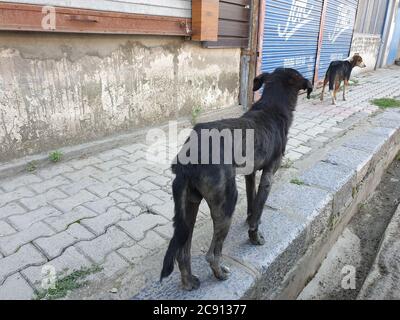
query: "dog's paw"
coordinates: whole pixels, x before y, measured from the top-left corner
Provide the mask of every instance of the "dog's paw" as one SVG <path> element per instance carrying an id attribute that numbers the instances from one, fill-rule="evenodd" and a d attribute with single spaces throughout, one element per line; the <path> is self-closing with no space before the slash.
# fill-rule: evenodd
<path id="1" fill-rule="evenodd" d="M 249 237 L 250 241 L 253 245 L 257 245 L 260 246 L 265 244 L 265 240 L 263 236 L 260 232 L 256 231 L 249 231 Z"/>
<path id="2" fill-rule="evenodd" d="M 182 281 L 182 285 L 184 290 L 188 291 L 197 290 L 200 286 L 200 282 L 199 278 L 193 275 L 188 279 L 187 279 L 184 281 Z"/>
<path id="3" fill-rule="evenodd" d="M 213 270 L 214 275 L 218 280 L 223 281 L 227 280 L 229 278 L 230 274 L 230 270 L 226 266 L 222 265 L 217 270 Z"/>

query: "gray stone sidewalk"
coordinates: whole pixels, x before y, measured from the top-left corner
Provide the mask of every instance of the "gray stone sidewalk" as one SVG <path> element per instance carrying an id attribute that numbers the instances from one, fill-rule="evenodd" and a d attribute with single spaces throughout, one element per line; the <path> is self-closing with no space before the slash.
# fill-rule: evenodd
<path id="1" fill-rule="evenodd" d="M 135 268 L 142 258 L 164 248 L 172 233 L 173 202 L 171 192 L 172 175 L 169 164 L 162 161 L 149 162 L 146 158 L 148 147 L 143 140 L 135 143 L 83 158 L 52 165 L 34 172 L 0 180 L 0 299 L 31 299 L 35 297 L 35 290 L 40 290 L 42 281 L 48 279 L 43 266 L 53 268 L 59 279 L 81 268 L 102 267 L 97 277 L 115 276 L 128 268 Z M 298 160 L 341 133 L 358 120 L 367 118 L 371 114 L 379 110 L 368 102 L 374 98 L 400 96 L 400 68 L 394 67 L 375 72 L 358 78 L 359 83 L 351 88 L 346 102 L 340 101 L 338 106 L 331 106 L 329 97 L 322 104 L 317 96 L 310 102 L 300 101 L 291 132 L 286 158 L 289 163 Z M 203 203 L 199 219 L 201 223 L 208 220 L 208 210 Z M 240 192 L 244 194 L 244 179 L 238 179 Z M 169 146 L 161 146 L 162 150 L 175 149 Z M 174 141 L 174 145 L 179 146 L 184 141 Z"/>

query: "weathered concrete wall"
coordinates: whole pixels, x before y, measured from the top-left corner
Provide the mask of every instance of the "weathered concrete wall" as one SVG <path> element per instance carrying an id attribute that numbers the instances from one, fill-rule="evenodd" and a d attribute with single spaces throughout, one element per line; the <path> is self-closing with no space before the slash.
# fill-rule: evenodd
<path id="1" fill-rule="evenodd" d="M 200 44 L 173 37 L 112 36 L 108 35 L 52 35 L 20 33 L 0 33 L 0 162 L 14 158 L 67 145 L 80 143 L 191 114 L 193 109 L 199 107 L 204 111 L 230 106 L 238 102 L 239 89 L 240 49 L 203 49 Z"/>
<path id="2" fill-rule="evenodd" d="M 351 50 L 351 57 L 355 53 L 359 53 L 362 57 L 367 66 L 367 67 L 363 69 L 357 68 L 354 69 L 352 74 L 355 75 L 365 72 L 371 71 L 375 68 L 379 51 L 381 40 L 380 35 L 368 34 L 354 33 L 354 35 Z"/>

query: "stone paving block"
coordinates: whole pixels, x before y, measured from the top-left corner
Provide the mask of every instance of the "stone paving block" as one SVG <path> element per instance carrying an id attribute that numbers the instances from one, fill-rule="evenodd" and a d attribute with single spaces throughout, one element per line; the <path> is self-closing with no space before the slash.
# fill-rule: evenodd
<path id="1" fill-rule="evenodd" d="M 62 213 L 53 207 L 47 206 L 36 210 L 30 211 L 27 213 L 21 215 L 17 215 L 9 217 L 9 221 L 17 228 L 20 230 L 24 230 L 27 229 L 38 222 L 47 218 L 58 216 L 62 215 Z"/>
<path id="2" fill-rule="evenodd" d="M 357 182 L 360 182 L 360 179 L 364 177 L 369 163 L 372 158 L 371 154 L 367 152 L 355 149 L 340 146 L 330 151 L 330 152 L 327 156 L 326 161 L 333 164 L 342 165 L 346 166 L 353 169 L 357 171 L 359 178 Z"/>
<path id="3" fill-rule="evenodd" d="M 107 182 L 108 183 L 98 182 L 88 187 L 87 186 L 87 190 L 96 195 L 102 198 L 108 197 L 111 193 L 119 189 L 129 187 L 129 184 L 117 178 L 114 178 Z"/>
<path id="4" fill-rule="evenodd" d="M 150 250 L 148 251 L 152 251 L 165 245 L 166 245 L 167 241 L 155 232 L 151 230 L 146 233 L 145 238 L 138 243 L 138 244 L 144 248 Z"/>
<path id="5" fill-rule="evenodd" d="M 314 165 L 311 169 L 307 171 L 299 178 L 307 184 L 318 186 L 334 192 L 333 207 L 333 213 L 336 214 L 342 212 L 353 199 L 353 189 L 356 185 L 356 171 L 348 167 L 339 165 L 334 165 L 330 163 L 319 162 L 318 164 Z"/>
<path id="6" fill-rule="evenodd" d="M 9 216 L 18 215 L 22 214 L 26 212 L 26 209 L 25 209 L 18 204 L 14 202 L 11 203 L 2 207 L 0 207 L 0 219 L 3 219 L 9 217 Z"/>
<path id="7" fill-rule="evenodd" d="M 74 171 L 74 172 L 65 173 L 64 176 L 68 178 L 75 182 L 77 182 L 81 180 L 86 177 L 90 177 L 94 178 L 100 174 L 102 174 L 102 172 L 101 170 L 94 167 L 86 167 L 83 169 Z"/>
<path id="8" fill-rule="evenodd" d="M 134 185 L 138 183 L 141 180 L 152 176 L 156 176 L 157 174 L 145 168 L 142 168 L 136 164 L 135 164 L 131 166 L 123 166 L 122 168 L 134 173 L 126 175 L 120 177 L 122 180 L 130 184 L 130 185 Z"/>
<path id="9" fill-rule="evenodd" d="M 34 296 L 34 291 L 32 287 L 28 283 L 21 275 L 20 273 L 16 273 L 8 278 L 0 288 L 0 300 L 31 300 Z"/>
<path id="10" fill-rule="evenodd" d="M 37 183 L 42 181 L 42 179 L 37 176 L 33 174 L 22 174 L 24 175 L 17 176 L 6 180 L 2 180 L 1 183 L 2 187 L 6 192 L 10 192 L 16 190 L 18 187 L 25 186 L 35 183 Z"/>
<path id="11" fill-rule="evenodd" d="M 45 224 L 40 222 L 33 225 L 28 229 L 26 229 L 20 232 L 16 233 L 0 238 L 0 250 L 6 257 L 13 254 L 20 248 L 24 245 L 40 237 L 50 236 L 54 234 L 54 231 Z"/>
<path id="12" fill-rule="evenodd" d="M 49 260 L 51 260 L 61 255 L 64 250 L 69 247 L 80 241 L 85 241 L 90 240 L 95 238 L 95 235 L 88 231 L 86 228 L 79 224 L 73 224 L 65 231 L 56 234 L 50 237 L 40 238 L 34 241 L 34 244 L 39 247 Z"/>
<path id="13" fill-rule="evenodd" d="M 97 157 L 103 161 L 109 161 L 117 159 L 120 157 L 125 156 L 129 154 L 130 153 L 120 148 L 116 148 L 118 149 L 114 149 L 103 152 L 97 155 Z"/>
<path id="14" fill-rule="evenodd" d="M 50 179 L 59 175 L 65 174 L 68 173 L 72 172 L 75 170 L 73 168 L 65 164 L 52 164 L 42 169 L 40 169 L 36 172 L 38 176 L 42 177 L 44 179 Z"/>
<path id="15" fill-rule="evenodd" d="M 112 160 L 97 164 L 94 166 L 101 170 L 106 171 L 110 170 L 118 166 L 120 166 L 128 164 L 127 160 L 117 159 L 116 160 Z"/>
<path id="16" fill-rule="evenodd" d="M 137 200 L 138 203 L 144 207 L 150 207 L 164 204 L 164 201 L 154 196 L 152 195 L 154 194 L 142 194 Z"/>
<path id="17" fill-rule="evenodd" d="M 106 171 L 102 171 L 92 176 L 94 177 L 98 180 L 104 183 L 106 183 L 110 181 L 110 180 L 114 178 L 123 176 L 127 174 L 128 173 L 124 170 L 118 167 L 116 167 Z"/>
<path id="18" fill-rule="evenodd" d="M 78 223 L 85 219 L 92 218 L 97 216 L 97 214 L 91 210 L 86 208 L 82 206 L 75 208 L 69 212 L 69 213 L 54 217 L 51 217 L 44 220 L 47 223 L 57 230 L 59 232 L 66 230 L 68 226 L 72 225 L 70 224 Z"/>
<path id="19" fill-rule="evenodd" d="M 127 221 L 122 221 L 117 224 L 130 236 L 137 241 L 143 240 L 146 232 L 152 229 L 157 226 L 168 224 L 168 220 L 160 216 L 149 214 L 142 214 L 139 216 L 131 220 Z"/>
<path id="20" fill-rule="evenodd" d="M 86 167 L 97 164 L 103 162 L 102 160 L 96 157 L 90 157 L 82 159 L 83 158 L 81 158 L 67 162 L 69 163 L 67 164 L 78 170 L 80 170 Z"/>
<path id="21" fill-rule="evenodd" d="M 351 139 L 344 144 L 345 147 L 351 148 L 363 151 L 369 152 L 375 154 L 383 145 L 385 141 L 385 137 L 378 135 L 367 134 L 363 134 L 363 135 L 358 136 Z"/>
<path id="22" fill-rule="evenodd" d="M 151 206 L 151 211 L 166 218 L 171 221 L 172 221 L 173 218 L 175 213 L 174 212 L 174 208 L 175 206 L 173 201 L 169 201 L 161 205 L 156 205 L 152 207 Z"/>
<path id="23" fill-rule="evenodd" d="M 145 179 L 146 182 L 146 180 L 151 182 L 157 185 L 162 187 L 169 183 L 172 180 L 170 179 L 172 178 L 161 175 L 156 175 L 158 176 L 152 176 Z"/>
<path id="24" fill-rule="evenodd" d="M 132 217 L 126 212 L 116 207 L 113 207 L 104 213 L 96 217 L 89 219 L 85 219 L 80 223 L 97 235 L 100 235 L 106 232 L 106 229 L 122 220 L 127 220 Z"/>
<path id="25" fill-rule="evenodd" d="M 141 193 L 145 193 L 157 190 L 161 189 L 160 188 L 160 186 L 146 180 L 143 180 L 139 182 L 135 186 L 135 190 L 136 190 Z"/>
<path id="26" fill-rule="evenodd" d="M 332 201 L 332 197 L 329 191 L 324 190 L 303 185 L 297 185 L 290 183 L 286 183 L 271 192 L 269 199 L 268 197 L 267 205 L 274 209 L 299 216 L 302 216 L 311 219 L 327 205 Z"/>
<path id="27" fill-rule="evenodd" d="M 338 191 L 343 185 L 343 184 L 352 179 L 355 174 L 355 170 L 348 167 L 324 162 L 319 162 L 310 169 L 306 171 L 300 176 L 300 180 L 309 185 L 321 187 L 328 190 L 333 191 Z"/>
<path id="28" fill-rule="evenodd" d="M 0 259 L 0 285 L 2 285 L 5 279 L 9 276 L 15 273 L 24 269 L 29 266 L 35 265 L 39 265 L 45 263 L 46 261 L 45 257 L 33 246 L 31 244 L 27 244 L 19 249 L 16 253 L 10 256 Z"/>
<path id="29" fill-rule="evenodd" d="M 131 154 L 137 153 L 138 151 L 142 151 L 146 149 L 147 147 L 146 145 L 139 143 L 135 143 L 137 144 L 133 144 L 120 147 L 120 149 L 127 152 Z"/>
<path id="30" fill-rule="evenodd" d="M 169 240 L 172 238 L 174 230 L 173 225 L 173 223 L 172 222 L 162 226 L 161 226 L 154 228 L 154 232 L 155 231 L 159 234 L 164 238 L 168 240 Z"/>
<path id="31" fill-rule="evenodd" d="M 125 247 L 117 250 L 117 252 L 132 264 L 136 264 L 140 262 L 142 258 L 146 257 L 149 251 L 149 250 L 144 248 L 141 246 L 136 244 L 130 247 Z"/>
<path id="32" fill-rule="evenodd" d="M 366 133 L 374 135 L 379 135 L 383 136 L 387 138 L 393 136 L 396 130 L 392 128 L 378 127 L 371 129 Z M 400 125 L 399 126 L 400 128 Z"/>
<path id="33" fill-rule="evenodd" d="M 32 184 L 30 184 L 29 187 L 39 194 L 46 192 L 51 189 L 58 187 L 64 186 L 70 184 L 70 181 L 64 177 L 61 176 L 57 176 L 50 179 L 42 181 L 43 182 Z"/>
<path id="34" fill-rule="evenodd" d="M 20 202 L 26 207 L 30 210 L 35 210 L 42 207 L 46 206 L 50 204 L 55 200 L 64 199 L 68 197 L 68 195 L 62 192 L 57 189 L 51 189 L 51 190 L 33 197 L 20 199 Z"/>
<path id="35" fill-rule="evenodd" d="M 75 247 L 68 247 L 65 251 L 61 256 L 44 264 L 41 266 L 32 266 L 25 269 L 21 272 L 35 288 L 41 290 L 41 284 L 44 278 L 42 271 L 44 266 L 49 267 L 55 268 L 56 275 L 58 279 L 62 278 L 70 274 L 83 268 L 90 268 L 93 264 L 82 254 L 77 251 Z"/>
<path id="36" fill-rule="evenodd" d="M 105 262 L 100 266 L 104 269 L 98 274 L 94 274 L 88 277 L 88 280 L 92 280 L 94 281 L 98 280 L 100 281 L 105 277 L 109 278 L 110 277 L 114 277 L 120 274 L 128 268 L 131 265 L 118 254 L 116 252 L 112 252 L 105 258 Z"/>
<path id="37" fill-rule="evenodd" d="M 102 214 L 106 212 L 107 210 L 116 205 L 116 200 L 110 197 L 106 197 L 92 202 L 88 202 L 83 205 L 99 214 Z"/>
<path id="38" fill-rule="evenodd" d="M 117 191 L 110 193 L 110 195 L 109 196 L 116 200 L 117 204 L 119 205 L 128 204 L 132 204 L 132 200 L 126 196 L 124 195 L 123 195 Z"/>
<path id="39" fill-rule="evenodd" d="M 251 287 L 255 280 L 254 274 L 249 272 L 246 268 L 241 267 L 237 264 L 234 264 L 229 261 L 224 261 L 227 267 L 232 271 L 229 279 L 225 281 L 216 281 L 206 260 L 203 255 L 199 256 L 194 255 L 192 261 L 192 269 L 194 274 L 198 275 L 201 282 L 200 288 L 189 292 L 181 289 L 180 275 L 176 267 L 174 273 L 160 284 L 159 280 L 152 279 L 146 288 L 133 297 L 134 300 L 147 300 L 151 299 L 160 300 L 164 299 L 169 300 L 193 300 L 198 301 L 206 299 L 215 300 L 240 300 Z"/>
<path id="40" fill-rule="evenodd" d="M 300 153 L 294 151 L 290 151 L 285 154 L 285 158 L 290 160 L 292 161 L 296 161 L 300 159 L 303 155 Z"/>
<path id="41" fill-rule="evenodd" d="M 173 198 L 172 194 L 166 192 L 162 190 L 155 190 L 151 192 L 151 194 L 160 199 L 164 201 L 165 202 L 169 202 L 173 201 Z"/>
<path id="42" fill-rule="evenodd" d="M 75 195 L 69 197 L 65 199 L 53 201 L 53 204 L 56 208 L 65 213 L 68 213 L 73 209 L 85 203 L 93 201 L 100 199 L 99 198 L 93 194 L 85 190 L 82 190 L 81 192 Z"/>
<path id="43" fill-rule="evenodd" d="M 135 191 L 137 189 L 135 188 L 122 188 L 124 189 L 119 189 L 118 192 L 119 193 L 128 198 L 131 200 L 136 200 L 140 195 L 139 193 Z"/>
<path id="44" fill-rule="evenodd" d="M 59 187 L 60 190 L 71 196 L 81 192 L 82 190 L 87 188 L 89 190 L 91 186 L 95 186 L 99 184 L 98 180 L 97 180 L 92 177 L 84 177 L 84 178 L 78 181 Z"/>
<path id="45" fill-rule="evenodd" d="M 139 206 L 138 205 L 124 204 L 120 204 L 118 207 L 123 210 L 127 212 L 131 217 L 136 217 L 140 215 L 144 210 Z"/>
<path id="46" fill-rule="evenodd" d="M 295 138 L 290 138 L 288 141 L 288 145 L 294 147 L 294 148 L 299 146 L 304 142 L 297 139 L 294 137 Z"/>
<path id="47" fill-rule="evenodd" d="M 296 148 L 295 147 L 295 151 L 304 155 L 309 153 L 312 149 L 308 147 L 304 146 L 300 146 Z"/>
<path id="48" fill-rule="evenodd" d="M 132 239 L 128 237 L 125 233 L 115 227 L 112 227 L 108 229 L 107 233 L 98 237 L 91 241 L 86 242 L 82 242 L 75 245 L 78 249 L 85 253 L 85 255 L 93 261 L 97 263 L 103 263 L 107 255 L 116 250 L 124 246 L 130 246 L 134 243 Z"/>
<path id="49" fill-rule="evenodd" d="M 32 197 L 36 195 L 30 190 L 25 187 L 21 187 L 14 191 L 1 194 L 0 195 L 0 209 L 7 204 L 16 200 L 26 197 Z"/>
<path id="50" fill-rule="evenodd" d="M 260 272 L 265 273 L 278 258 L 282 253 L 286 252 L 286 264 L 292 263 L 297 257 L 304 253 L 306 243 L 305 228 L 307 221 L 304 216 L 296 216 L 280 211 L 276 211 L 268 209 L 264 209 L 259 230 L 263 235 L 265 239 L 265 245 L 261 246 L 255 246 L 250 243 L 248 236 L 248 225 L 243 223 L 234 224 L 231 229 L 226 240 L 230 244 L 225 247 L 224 254 L 238 261 L 242 261 L 245 265 L 249 265 Z M 288 266 L 281 266 L 282 270 Z M 271 278 L 270 281 L 277 280 Z"/>
<path id="51" fill-rule="evenodd" d="M 0 238 L 6 236 L 10 235 L 16 232 L 16 230 L 14 228 L 4 221 L 0 221 Z"/>

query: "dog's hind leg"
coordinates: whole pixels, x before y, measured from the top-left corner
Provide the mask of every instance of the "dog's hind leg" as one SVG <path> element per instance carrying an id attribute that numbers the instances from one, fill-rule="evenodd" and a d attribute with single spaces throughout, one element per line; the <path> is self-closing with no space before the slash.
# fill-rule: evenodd
<path id="1" fill-rule="evenodd" d="M 235 182 L 233 178 L 233 183 L 227 186 L 223 202 L 215 201 L 211 201 L 210 206 L 214 227 L 214 233 L 210 248 L 207 254 L 207 260 L 216 278 L 222 281 L 228 279 L 229 275 L 229 269 L 221 264 L 222 251 L 223 245 L 230 228 L 233 214 L 236 205 L 238 194 Z"/>
<path id="2" fill-rule="evenodd" d="M 247 219 L 249 220 L 254 211 L 254 203 L 256 196 L 256 174 L 254 173 L 245 177 L 246 181 L 247 204 Z"/>
<path id="3" fill-rule="evenodd" d="M 263 210 L 265 203 L 266 202 L 272 187 L 273 170 L 264 170 L 261 178 L 259 187 L 255 201 L 254 207 L 254 211 L 252 215 L 248 220 L 249 226 L 249 238 L 251 243 L 255 245 L 263 245 L 265 242 L 263 235 L 258 230 Z"/>
<path id="4" fill-rule="evenodd" d="M 325 89 L 329 81 L 328 77 L 325 77 L 322 90 L 321 95 L 321 99 L 320 97 L 321 102 L 324 101 L 324 97 Z"/>
<path id="5" fill-rule="evenodd" d="M 191 248 L 193 232 L 194 227 L 198 211 L 202 198 L 198 192 L 190 188 L 187 195 L 185 207 L 186 208 L 185 215 L 186 213 L 185 220 L 189 229 L 189 235 L 187 240 L 185 244 L 182 249 L 180 249 L 177 255 L 177 260 L 181 274 L 181 277 L 183 288 L 188 291 L 194 290 L 199 288 L 200 282 L 198 278 L 192 274 L 191 265 Z"/>
<path id="6" fill-rule="evenodd" d="M 348 80 L 344 80 L 343 91 L 343 101 L 346 101 L 346 90 L 349 84 L 349 81 Z"/>

